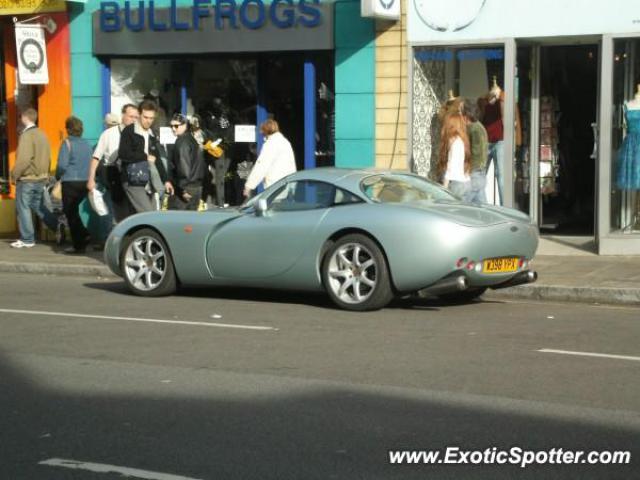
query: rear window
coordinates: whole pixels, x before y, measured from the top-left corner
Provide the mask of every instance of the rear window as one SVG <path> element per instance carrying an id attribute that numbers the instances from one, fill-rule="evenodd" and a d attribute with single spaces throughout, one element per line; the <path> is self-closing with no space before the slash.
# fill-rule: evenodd
<path id="1" fill-rule="evenodd" d="M 458 199 L 441 186 L 424 178 L 412 175 L 400 174 L 380 174 L 369 176 L 361 181 L 361 190 L 370 200 L 380 203 L 406 203 L 420 201 L 432 201 L 443 200 L 454 201 Z"/>

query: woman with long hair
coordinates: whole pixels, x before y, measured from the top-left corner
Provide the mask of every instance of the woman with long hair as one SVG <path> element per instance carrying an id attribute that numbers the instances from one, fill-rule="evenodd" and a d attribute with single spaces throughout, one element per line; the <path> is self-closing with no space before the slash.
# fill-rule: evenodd
<path id="1" fill-rule="evenodd" d="M 467 201 L 470 191 L 470 182 L 471 160 L 470 143 L 468 138 L 465 119 L 463 115 L 459 113 L 453 113 L 445 116 L 441 132 L 441 139 L 438 166 L 438 174 L 443 180 L 443 186 L 448 189 L 455 195 Z"/>
<path id="2" fill-rule="evenodd" d="M 174 114 L 170 122 L 170 126 L 177 137 L 170 163 L 170 178 L 174 181 L 175 195 L 170 203 L 171 209 L 182 210 L 197 210 L 202 196 L 202 189 L 206 166 L 204 158 L 204 154 L 192 132 L 189 120 L 183 114 Z"/>

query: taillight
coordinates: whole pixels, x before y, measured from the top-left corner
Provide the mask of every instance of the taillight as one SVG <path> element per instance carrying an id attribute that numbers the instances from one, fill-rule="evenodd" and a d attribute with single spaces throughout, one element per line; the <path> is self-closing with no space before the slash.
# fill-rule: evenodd
<path id="1" fill-rule="evenodd" d="M 456 265 L 457 268 L 462 268 L 466 263 L 467 265 L 468 259 L 465 257 L 463 257 L 457 260 Z"/>
<path id="2" fill-rule="evenodd" d="M 473 261 L 469 261 L 466 266 L 466 269 L 469 270 L 473 270 L 475 267 L 476 263 Z"/>

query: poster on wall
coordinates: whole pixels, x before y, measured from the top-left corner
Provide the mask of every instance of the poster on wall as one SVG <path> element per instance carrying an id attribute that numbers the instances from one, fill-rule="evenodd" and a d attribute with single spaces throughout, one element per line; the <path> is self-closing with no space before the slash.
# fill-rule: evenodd
<path id="1" fill-rule="evenodd" d="M 26 85 L 40 85 L 49 83 L 46 48 L 44 29 L 43 25 L 37 25 L 15 24 L 16 50 L 16 55 L 18 62 L 19 79 L 21 84 Z"/>

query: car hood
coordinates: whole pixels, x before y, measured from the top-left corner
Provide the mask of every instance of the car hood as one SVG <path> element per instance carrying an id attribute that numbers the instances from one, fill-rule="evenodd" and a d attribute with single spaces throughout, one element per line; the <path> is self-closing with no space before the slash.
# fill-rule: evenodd
<path id="1" fill-rule="evenodd" d="M 515 221 L 525 223 L 530 223 L 529 216 L 516 210 L 500 206 L 486 205 L 473 205 L 461 202 L 453 201 L 433 201 L 431 202 L 413 202 L 404 205 L 410 208 L 415 208 L 427 211 L 431 213 L 464 226 L 486 226 Z"/>

